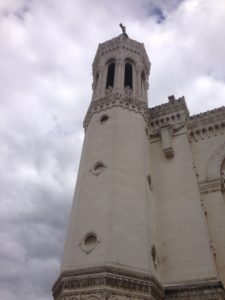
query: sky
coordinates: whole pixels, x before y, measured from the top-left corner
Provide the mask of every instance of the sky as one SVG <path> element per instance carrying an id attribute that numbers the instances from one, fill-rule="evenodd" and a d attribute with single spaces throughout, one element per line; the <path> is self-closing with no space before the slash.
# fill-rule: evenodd
<path id="1" fill-rule="evenodd" d="M 126 26 L 129 37 L 145 44 L 151 64 L 149 103 L 151 107 L 168 101 L 167 97 L 173 94 L 177 98 L 184 95 L 191 115 L 199 113 L 225 105 L 225 0 L 110 0 L 0 0 L 0 163 L 1 167 L 0 176 L 0 299 L 9 300 L 43 300 L 52 299 L 51 288 L 58 275 L 63 248 L 69 212 L 72 201 L 84 134 L 82 123 L 90 102 L 92 93 L 92 64 L 98 44 L 122 34 L 118 23 L 122 23 Z"/>

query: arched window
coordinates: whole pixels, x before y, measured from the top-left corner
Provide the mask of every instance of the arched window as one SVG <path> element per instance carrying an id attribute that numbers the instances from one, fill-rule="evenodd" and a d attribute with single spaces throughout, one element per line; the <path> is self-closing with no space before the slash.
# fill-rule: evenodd
<path id="1" fill-rule="evenodd" d="M 133 86 L 133 80 L 132 67 L 131 63 L 125 63 L 125 70 L 124 83 L 124 87 L 130 87 L 132 90 Z"/>
<path id="2" fill-rule="evenodd" d="M 108 66 L 107 78 L 106 83 L 106 88 L 110 87 L 109 86 L 113 87 L 114 85 L 115 69 L 115 63 L 113 62 L 114 63 L 110 63 Z"/>

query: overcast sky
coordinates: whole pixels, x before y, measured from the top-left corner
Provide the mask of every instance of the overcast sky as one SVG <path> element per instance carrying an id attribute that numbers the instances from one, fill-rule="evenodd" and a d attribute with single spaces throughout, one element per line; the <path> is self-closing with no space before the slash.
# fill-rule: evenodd
<path id="1" fill-rule="evenodd" d="M 149 105 L 154 106 L 167 101 L 167 97 L 173 93 L 176 98 L 185 95 L 191 115 L 225 105 L 225 0 L 110 0 L 0 0 L 0 161 L 1 165 L 0 178 L 0 299 L 9 300 L 44 300 L 51 299 L 51 287 L 58 275 L 69 211 L 73 194 L 83 138 L 82 122 L 91 99 L 92 70 L 91 66 L 98 44 L 119 35 L 121 31 L 118 25 L 122 21 L 126 26 L 129 37 L 144 43 L 152 64 L 150 78 Z"/>

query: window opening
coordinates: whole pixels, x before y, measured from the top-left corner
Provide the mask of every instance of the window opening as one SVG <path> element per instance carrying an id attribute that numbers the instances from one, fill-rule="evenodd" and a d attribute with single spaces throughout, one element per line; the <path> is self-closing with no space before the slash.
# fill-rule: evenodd
<path id="1" fill-rule="evenodd" d="M 124 87 L 128 87 L 132 89 L 133 88 L 132 84 L 133 82 L 132 65 L 130 63 L 126 63 L 125 66 L 125 72 L 124 83 Z"/>
<path id="2" fill-rule="evenodd" d="M 102 116 L 101 115 L 100 122 L 101 123 L 105 123 L 109 118 L 109 116 L 105 114 Z"/>
<path id="3" fill-rule="evenodd" d="M 106 82 L 106 89 L 110 87 L 113 87 L 114 85 L 115 69 L 115 63 L 112 63 L 108 65 L 107 81 Z"/>
<path id="4" fill-rule="evenodd" d="M 150 173 L 148 176 L 147 174 L 147 179 L 150 190 L 152 190 L 152 181 Z"/>

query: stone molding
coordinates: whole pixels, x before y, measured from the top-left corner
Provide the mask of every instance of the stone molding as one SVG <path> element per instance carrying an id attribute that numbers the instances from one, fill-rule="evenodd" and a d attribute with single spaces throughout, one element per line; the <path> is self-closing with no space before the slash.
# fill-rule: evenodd
<path id="1" fill-rule="evenodd" d="M 221 191 L 222 187 L 221 180 L 219 179 L 214 180 L 201 182 L 199 184 L 200 192 L 203 193 L 207 193 Z"/>
<path id="2" fill-rule="evenodd" d="M 225 294 L 223 286 L 221 282 L 219 281 L 215 281 L 211 282 L 208 282 L 192 283 L 180 285 L 173 286 L 169 286 L 165 288 L 165 295 L 166 295 L 165 299 L 175 299 L 184 300 L 188 299 L 205 300 L 224 300 L 225 298 Z"/>
<path id="3" fill-rule="evenodd" d="M 71 299 L 69 298 L 63 298 L 64 295 L 69 295 L 73 296 L 78 295 L 85 295 L 88 293 L 92 296 L 107 290 L 110 294 L 128 296 L 130 298 L 135 297 L 135 299 L 155 299 L 159 300 L 164 298 L 164 293 L 163 288 L 156 278 L 152 274 L 133 271 L 124 268 L 120 268 L 112 266 L 101 266 L 97 267 L 93 267 L 62 272 L 60 276 L 52 288 L 54 299 Z"/>
<path id="4" fill-rule="evenodd" d="M 218 122 L 218 119 L 217 122 L 213 123 L 213 124 L 211 123 L 207 126 L 202 126 L 202 124 L 198 124 L 199 126 L 194 129 L 190 129 L 189 123 L 186 125 L 188 125 L 188 129 L 189 141 L 192 142 L 197 142 L 200 140 L 202 140 L 210 138 L 223 134 L 225 134 L 225 123 L 224 121 Z M 224 117 L 225 119 L 225 114 Z"/>
<path id="5" fill-rule="evenodd" d="M 149 122 L 148 113 L 148 109 L 146 104 L 142 101 L 141 101 L 134 97 L 127 95 L 128 96 L 123 95 L 120 93 L 112 93 L 112 94 L 91 102 L 83 123 L 83 126 L 85 130 L 86 131 L 90 121 L 93 115 L 100 112 L 105 111 L 114 107 L 121 107 L 122 109 L 126 109 L 133 112 L 141 114 L 144 118 L 146 122 L 147 126 Z"/>

